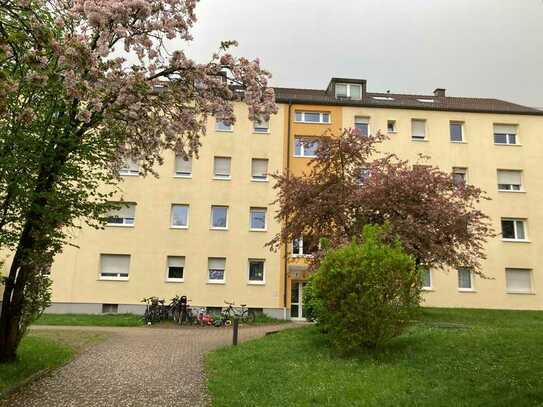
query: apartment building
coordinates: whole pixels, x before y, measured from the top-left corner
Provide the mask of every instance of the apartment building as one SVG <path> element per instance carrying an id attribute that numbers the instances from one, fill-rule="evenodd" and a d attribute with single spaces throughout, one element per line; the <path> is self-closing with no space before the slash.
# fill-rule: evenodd
<path id="1" fill-rule="evenodd" d="M 319 138 L 327 129 L 337 134 L 345 127 L 358 127 L 363 135 L 382 131 L 390 136 L 380 149 L 415 162 L 419 154 L 430 156 L 432 163 L 449 172 L 460 182 L 468 182 L 483 188 L 492 199 L 481 203 L 483 210 L 490 216 L 499 235 L 488 242 L 483 271 L 489 278 L 476 277 L 468 270 L 429 270 L 424 279 L 425 304 L 430 306 L 520 309 L 543 309 L 543 221 L 539 204 L 543 198 L 543 176 L 539 170 L 543 157 L 543 144 L 540 140 L 543 123 L 543 111 L 494 99 L 448 97 L 444 89 L 437 89 L 430 96 L 367 92 L 365 80 L 333 78 L 325 89 L 301 89 L 275 88 L 279 112 L 266 123 L 254 123 L 248 120 L 246 106 L 236 104 L 237 121 L 232 127 L 210 119 L 199 158 L 187 162 L 170 154 L 158 171 L 160 178 L 140 176 L 137 163 L 126 162 L 119 198 L 128 204 L 112 216 L 104 231 L 85 228 L 76 232 L 73 242 L 80 248 L 68 247 L 56 259 L 52 269 L 53 292 L 51 312 L 142 312 L 141 298 L 153 295 L 169 299 L 176 294 L 187 295 L 194 305 L 220 307 L 227 300 L 245 304 L 275 317 L 300 319 L 304 317 L 302 291 L 308 275 L 306 258 L 315 246 L 314 239 L 302 236 L 275 253 L 264 246 L 282 226 L 274 218 L 275 193 L 269 174 L 284 171 L 301 175 L 314 155 Z M 313 140 L 313 145 L 301 142 Z"/>

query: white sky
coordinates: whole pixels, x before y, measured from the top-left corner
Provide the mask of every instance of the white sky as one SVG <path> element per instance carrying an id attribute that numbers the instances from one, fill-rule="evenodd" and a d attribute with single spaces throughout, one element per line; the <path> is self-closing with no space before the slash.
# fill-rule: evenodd
<path id="1" fill-rule="evenodd" d="M 449 96 L 495 97 L 531 106 L 543 107 L 543 0 L 294 0 L 201 0 L 197 8 L 198 21 L 193 31 L 195 39 L 187 51 L 192 58 L 204 62 L 218 46 L 221 40 L 232 39 L 238 40 L 240 44 L 236 54 L 251 57 L 260 57 L 263 66 L 273 73 L 273 86 L 325 88 L 331 76 L 368 79 L 368 91 L 429 94 L 437 87 L 445 87 Z"/>

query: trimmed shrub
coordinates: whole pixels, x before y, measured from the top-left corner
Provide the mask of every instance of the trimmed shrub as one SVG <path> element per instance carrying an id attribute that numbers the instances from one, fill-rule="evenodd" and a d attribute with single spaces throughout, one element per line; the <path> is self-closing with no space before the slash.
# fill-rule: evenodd
<path id="1" fill-rule="evenodd" d="M 420 272 L 413 258 L 405 253 L 401 243 L 397 238 L 391 242 L 385 240 L 384 236 L 390 236 L 388 225 L 382 226 L 366 225 L 363 230 L 361 243 L 356 240 L 340 248 L 329 250 L 312 278 L 307 295 L 308 304 L 312 316 L 327 334 L 333 346 L 342 353 L 356 352 L 362 348 L 374 348 L 401 334 L 408 325 L 420 302 Z"/>

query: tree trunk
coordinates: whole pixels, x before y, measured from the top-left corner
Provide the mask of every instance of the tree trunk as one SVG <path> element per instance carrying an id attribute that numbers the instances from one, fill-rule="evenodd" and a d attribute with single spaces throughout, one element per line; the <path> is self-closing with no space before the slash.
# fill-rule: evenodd
<path id="1" fill-rule="evenodd" d="M 22 326 L 22 321 L 24 305 L 24 290 L 29 277 L 32 272 L 31 267 L 23 264 L 24 253 L 32 249 L 33 244 L 33 240 L 30 236 L 30 224 L 34 222 L 28 222 L 21 235 L 5 286 L 5 290 L 3 295 L 2 308 L 0 318 L 0 363 L 12 361 L 16 359 L 16 351 L 26 327 Z"/>

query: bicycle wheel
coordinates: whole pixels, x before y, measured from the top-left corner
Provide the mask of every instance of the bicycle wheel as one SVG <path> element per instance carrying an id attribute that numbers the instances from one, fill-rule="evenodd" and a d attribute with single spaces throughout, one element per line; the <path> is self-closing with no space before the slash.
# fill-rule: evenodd
<path id="1" fill-rule="evenodd" d="M 252 311 L 248 311 L 243 314 L 242 318 L 241 318 L 243 323 L 254 323 L 256 319 L 256 316 L 254 312 Z"/>

